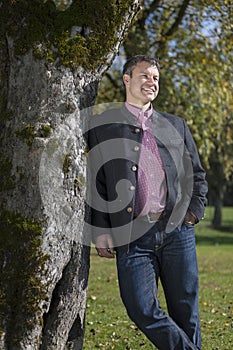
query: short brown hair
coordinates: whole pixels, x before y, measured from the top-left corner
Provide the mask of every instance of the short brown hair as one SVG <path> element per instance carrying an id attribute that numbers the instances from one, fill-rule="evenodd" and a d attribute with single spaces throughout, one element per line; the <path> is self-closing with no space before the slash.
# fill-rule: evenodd
<path id="1" fill-rule="evenodd" d="M 147 55 L 136 55 L 127 60 L 123 67 L 123 75 L 126 74 L 131 76 L 132 78 L 132 74 L 133 70 L 138 63 L 140 62 L 144 62 L 144 61 L 149 63 L 153 66 L 156 66 L 158 70 L 159 71 L 160 71 L 160 67 L 158 59 L 151 57 Z"/>

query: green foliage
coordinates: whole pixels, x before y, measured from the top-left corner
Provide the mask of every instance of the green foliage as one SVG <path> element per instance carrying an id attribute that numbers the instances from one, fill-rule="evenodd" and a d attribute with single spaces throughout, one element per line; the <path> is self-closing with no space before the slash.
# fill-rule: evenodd
<path id="1" fill-rule="evenodd" d="M 73 0 L 70 6 L 64 6 L 62 12 L 60 7 L 56 8 L 55 4 L 51 1 L 33 0 L 29 2 L 25 0 L 6 0 L 2 5 L 0 19 L 1 26 L 0 33 L 6 32 L 8 36 L 14 38 L 16 52 L 20 55 L 24 54 L 33 48 L 34 53 L 38 59 L 46 58 L 48 60 L 74 69 L 79 66 L 90 69 L 94 69 L 99 66 L 118 39 L 116 34 L 117 30 L 122 23 L 125 13 L 128 9 L 131 2 L 130 0 L 110 1 L 104 0 Z"/>
<path id="2" fill-rule="evenodd" d="M 0 282 L 0 323 L 1 329 L 7 330 L 7 346 L 10 348 L 17 348 L 27 329 L 30 329 L 34 327 L 39 312 L 41 312 L 41 302 L 45 299 L 47 286 L 43 283 L 41 279 L 44 273 L 44 267 L 47 257 L 42 253 L 41 246 L 42 223 L 34 220 L 25 218 L 18 214 L 5 211 L 0 216 L 0 259 L 3 263 L 1 271 Z M 9 314 L 9 319 L 5 316 Z"/>
<path id="3" fill-rule="evenodd" d="M 230 15 L 227 7 L 223 4 L 216 8 L 216 2 L 209 2 L 209 5 L 198 5 L 198 17 L 190 18 L 190 22 L 186 22 L 176 33 L 175 37 L 171 43 L 167 43 L 167 48 L 169 54 L 162 63 L 166 76 L 163 82 L 161 98 L 164 106 L 171 109 L 174 113 L 179 114 L 187 120 L 199 147 L 199 151 L 207 166 L 213 155 L 219 159 L 220 163 L 224 163 L 224 173 L 227 178 L 232 170 L 232 106 L 230 103 L 230 92 L 232 88 L 232 80 L 230 68 L 232 59 L 232 53 L 230 53 L 231 41 L 229 36 L 230 24 L 228 16 Z M 171 95 L 171 101 L 166 97 Z"/>
<path id="4" fill-rule="evenodd" d="M 233 230 L 233 208 L 224 208 L 223 214 L 225 230 L 220 231 L 214 230 L 209 227 L 213 213 L 213 208 L 207 208 L 206 219 L 196 226 L 197 244 L 197 249 L 199 265 L 200 293 L 200 313 L 203 344 L 203 350 L 210 350 L 216 349 L 227 350 L 231 350 L 233 345 L 232 323 L 233 311 L 232 286 L 233 281 L 232 276 L 233 257 L 232 253 L 233 243 L 233 237 L 229 230 Z M 151 350 L 155 348 L 129 319 L 121 301 L 118 288 L 116 268 L 114 260 L 110 260 L 98 257 L 94 247 L 91 254 L 91 268 L 90 273 L 87 305 L 86 330 L 83 350 L 101 349 L 106 350 L 114 349 L 121 350 L 133 350 L 138 349 Z M 160 285 L 159 297 L 162 307 L 166 308 L 164 296 Z"/>

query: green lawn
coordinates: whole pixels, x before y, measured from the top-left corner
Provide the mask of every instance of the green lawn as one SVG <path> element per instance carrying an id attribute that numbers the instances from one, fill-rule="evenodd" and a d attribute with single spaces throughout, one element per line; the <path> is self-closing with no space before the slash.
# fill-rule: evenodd
<path id="1" fill-rule="evenodd" d="M 224 208 L 223 215 L 223 220 L 224 226 L 222 230 L 215 231 L 210 228 L 210 223 L 213 213 L 213 208 L 207 208 L 205 220 L 196 226 L 197 246 L 197 251 L 199 263 L 200 291 L 200 310 L 203 344 L 203 350 L 233 350 L 233 208 Z M 115 265 L 115 261 L 99 258 L 96 254 L 95 249 L 91 250 L 91 267 L 89 281 L 89 287 L 87 304 L 86 327 L 84 346 L 83 350 L 104 349 L 106 350 L 115 349 L 119 350 L 156 349 L 135 326 L 129 319 L 121 302 L 119 294 Z M 161 304 L 165 305 L 161 288 L 160 296 Z"/>

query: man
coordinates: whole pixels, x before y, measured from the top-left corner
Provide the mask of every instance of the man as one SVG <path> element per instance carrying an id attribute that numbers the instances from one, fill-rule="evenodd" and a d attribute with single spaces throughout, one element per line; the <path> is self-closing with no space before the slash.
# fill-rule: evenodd
<path id="1" fill-rule="evenodd" d="M 194 225 L 203 218 L 206 202 L 207 184 L 205 180 L 205 173 L 201 165 L 195 144 L 185 121 L 178 117 L 162 112 L 155 111 L 152 106 L 152 101 L 158 96 L 160 70 L 158 61 L 147 56 L 139 55 L 127 60 L 123 70 L 123 80 L 126 91 L 126 101 L 121 108 L 111 110 L 92 118 L 89 134 L 90 158 L 90 183 L 92 195 L 91 223 L 95 244 L 99 256 L 112 259 L 116 250 L 118 275 L 121 297 L 129 316 L 155 346 L 161 350 L 201 349 L 201 342 L 198 307 L 198 274 L 195 243 Z M 158 282 L 160 278 L 167 302 L 168 315 L 160 306 L 158 298 Z"/>

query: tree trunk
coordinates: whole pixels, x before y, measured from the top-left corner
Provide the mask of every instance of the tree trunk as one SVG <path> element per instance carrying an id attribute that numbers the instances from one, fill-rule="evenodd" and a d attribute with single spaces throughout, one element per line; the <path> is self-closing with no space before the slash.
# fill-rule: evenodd
<path id="1" fill-rule="evenodd" d="M 219 183 L 214 184 L 216 185 L 216 186 L 213 192 L 214 192 L 214 203 L 213 201 L 214 207 L 214 216 L 212 222 L 213 227 L 216 228 L 220 228 L 222 224 L 222 210 L 224 197 L 225 189 L 224 179 L 220 179 Z"/>
<path id="2" fill-rule="evenodd" d="M 56 61 L 35 57 L 35 49 L 29 49 L 19 52 L 16 41 L 10 29 L 6 29 L 0 43 L 1 60 L 0 65 L 0 144 L 1 148 L 0 203 L 0 348 L 10 350 L 43 350 L 82 349 L 84 329 L 86 295 L 89 266 L 89 246 L 83 243 L 85 232 L 83 232 L 85 186 L 86 145 L 82 135 L 80 111 L 84 108 L 93 104 L 97 92 L 98 80 L 111 63 L 130 23 L 138 9 L 139 1 L 128 1 L 127 9 L 122 12 L 120 0 L 118 4 L 121 14 L 115 33 L 114 41 L 110 36 L 108 51 L 103 51 L 96 62 L 94 68 L 78 61 L 76 66 L 68 67 L 63 61 L 58 65 L 59 56 Z M 73 1 L 53 1 L 65 10 Z M 25 27 L 29 17 L 23 17 L 16 23 L 21 29 Z M 39 6 L 46 6 L 45 2 L 33 1 Z M 17 6 L 17 2 L 8 1 L 8 6 Z M 101 53 L 101 45 L 107 45 L 106 41 L 96 46 Z M 48 2 L 49 13 L 51 17 L 51 2 Z M 71 31 L 81 30 L 72 26 Z M 36 8 L 32 6 L 30 17 Z M 0 2 L 0 8 L 7 4 Z M 64 53 L 66 46 L 59 51 Z M 45 44 L 37 45 L 37 49 Z M 82 35 L 88 35 L 86 30 Z"/>
<path id="3" fill-rule="evenodd" d="M 222 221 L 222 200 L 220 198 L 216 198 L 215 202 L 214 203 L 214 216 L 212 222 L 213 227 L 217 228 L 221 227 Z"/>
<path id="4" fill-rule="evenodd" d="M 212 221 L 212 226 L 215 228 L 220 228 L 222 224 L 222 210 L 225 192 L 226 190 L 226 181 L 223 167 L 221 163 L 215 158 L 211 158 L 213 159 L 210 159 L 210 167 L 211 171 L 208 174 L 209 189 L 210 195 L 210 199 L 211 203 L 210 204 L 214 206 L 214 215 Z"/>

